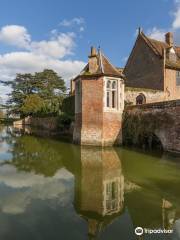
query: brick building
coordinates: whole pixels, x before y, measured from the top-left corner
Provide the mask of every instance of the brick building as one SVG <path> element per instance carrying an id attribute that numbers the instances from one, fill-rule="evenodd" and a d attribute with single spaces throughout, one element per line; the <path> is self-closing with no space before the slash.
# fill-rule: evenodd
<path id="1" fill-rule="evenodd" d="M 121 71 L 120 71 L 113 66 L 100 50 L 97 53 L 96 48 L 92 47 L 88 63 L 83 70 L 73 81 L 75 85 L 75 123 L 73 137 L 74 142 L 84 145 L 95 145 L 104 146 L 109 145 L 120 144 L 122 140 L 121 131 L 122 118 L 122 114 L 124 107 L 124 77 Z"/>
<path id="2" fill-rule="evenodd" d="M 179 99 L 180 97 L 180 47 L 175 46 L 173 39 L 173 34 L 169 32 L 165 35 L 165 42 L 155 40 L 148 37 L 140 30 L 134 46 L 128 60 L 126 65 L 124 71 L 126 78 L 125 100 L 134 104 L 138 104 L 152 102 L 157 102 L 161 101 Z"/>

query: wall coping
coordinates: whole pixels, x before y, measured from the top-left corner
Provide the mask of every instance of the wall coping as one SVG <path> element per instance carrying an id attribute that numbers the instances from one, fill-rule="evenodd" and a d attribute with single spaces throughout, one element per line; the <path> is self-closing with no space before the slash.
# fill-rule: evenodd
<path id="1" fill-rule="evenodd" d="M 173 100 L 160 102 L 150 103 L 140 105 L 136 105 L 126 106 L 125 108 L 125 112 L 126 110 L 141 109 L 162 109 L 175 107 L 180 106 L 180 99 L 176 100 Z"/>

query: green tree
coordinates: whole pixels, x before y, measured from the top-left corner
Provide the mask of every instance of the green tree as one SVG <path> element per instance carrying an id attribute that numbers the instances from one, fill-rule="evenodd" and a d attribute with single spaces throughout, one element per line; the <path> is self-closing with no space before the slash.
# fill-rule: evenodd
<path id="1" fill-rule="evenodd" d="M 15 79 L 12 81 L 1 82 L 5 85 L 9 85 L 12 89 L 11 93 L 9 95 L 9 99 L 7 102 L 7 106 L 13 110 L 10 110 L 14 113 L 21 113 L 21 108 L 23 105 L 23 103 L 26 98 L 29 94 L 33 94 L 33 93 L 35 90 L 35 82 L 34 77 L 32 74 L 28 73 L 29 74 L 17 74 Z"/>
<path id="2" fill-rule="evenodd" d="M 37 113 L 41 111 L 43 108 L 44 103 L 42 98 L 39 95 L 35 94 L 29 94 L 31 95 L 27 95 L 27 96 L 23 102 L 23 104 L 20 110 L 22 111 L 24 115 L 32 115 Z"/>
<path id="3" fill-rule="evenodd" d="M 56 115 L 59 113 L 65 94 L 66 89 L 64 80 L 55 72 L 49 69 L 45 69 L 44 71 L 33 74 L 28 73 L 24 74 L 17 74 L 16 78 L 12 81 L 0 82 L 6 85 L 10 85 L 12 89 L 9 100 L 6 105 L 11 107 L 11 111 L 15 113 L 19 113 L 23 116 L 29 114 L 35 114 L 39 113 L 41 115 Z M 35 103 L 36 99 L 38 102 L 37 106 L 33 107 Z M 43 100 L 43 105 L 41 104 Z"/>

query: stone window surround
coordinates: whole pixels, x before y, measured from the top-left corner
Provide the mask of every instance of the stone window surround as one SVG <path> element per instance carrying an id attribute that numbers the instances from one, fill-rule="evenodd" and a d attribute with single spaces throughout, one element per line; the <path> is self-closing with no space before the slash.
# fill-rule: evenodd
<path id="1" fill-rule="evenodd" d="M 120 209 L 124 200 L 122 193 L 122 191 L 124 187 L 124 179 L 121 177 L 114 177 L 114 178 L 107 180 L 109 179 L 104 180 L 103 183 L 103 215 L 110 215 L 114 213 L 119 212 Z M 112 183 L 116 183 L 117 190 L 116 194 L 116 198 L 113 200 L 112 201 L 115 201 L 117 205 L 116 204 L 116 208 L 113 209 L 113 207 L 111 210 L 107 208 L 107 200 L 109 200 L 109 202 L 111 202 L 111 199 L 108 199 L 107 193 L 107 185 Z M 113 205 L 113 202 L 112 203 Z"/>
<path id="2" fill-rule="evenodd" d="M 104 108 L 104 112 L 123 112 L 124 108 L 124 86 L 123 79 L 114 77 L 104 77 L 103 79 L 104 91 L 103 104 Z M 117 96 L 117 103 L 116 108 L 107 107 L 106 105 L 107 101 L 107 87 L 106 89 L 107 83 L 109 80 L 112 81 L 113 81 L 113 80 L 117 82 L 117 88 L 116 92 Z"/>

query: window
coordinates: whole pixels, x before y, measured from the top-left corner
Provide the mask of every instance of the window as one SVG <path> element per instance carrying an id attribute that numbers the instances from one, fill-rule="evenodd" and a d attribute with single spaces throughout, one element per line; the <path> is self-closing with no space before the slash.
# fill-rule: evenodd
<path id="1" fill-rule="evenodd" d="M 145 98 L 144 93 L 143 95 L 142 93 L 138 95 L 136 99 L 136 104 L 138 105 L 147 103 L 146 102 L 146 96 Z"/>
<path id="2" fill-rule="evenodd" d="M 116 109 L 118 106 L 117 89 L 117 80 L 108 80 L 106 83 L 106 107 L 109 108 Z"/>
<path id="3" fill-rule="evenodd" d="M 118 209 L 118 182 L 116 181 L 111 181 L 113 182 L 108 182 L 106 185 L 106 211 L 107 213 L 110 212 L 114 211 Z"/>
<path id="4" fill-rule="evenodd" d="M 176 86 L 180 86 L 180 71 L 176 71 Z"/>

